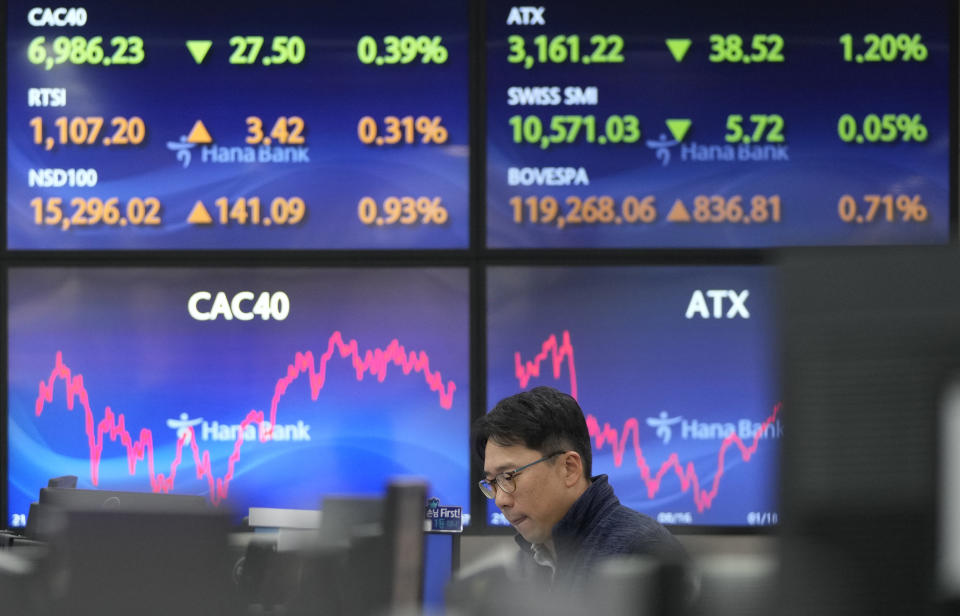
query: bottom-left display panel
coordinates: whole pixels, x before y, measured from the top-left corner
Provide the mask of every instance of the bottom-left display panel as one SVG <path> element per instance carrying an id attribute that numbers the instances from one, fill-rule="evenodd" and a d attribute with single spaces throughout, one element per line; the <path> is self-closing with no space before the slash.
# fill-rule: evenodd
<path id="1" fill-rule="evenodd" d="M 201 494 L 242 518 L 250 506 L 315 509 L 324 494 L 379 494 L 391 476 L 414 475 L 429 479 L 430 495 L 468 510 L 469 432 L 469 273 L 464 268 L 81 268 L 17 267 L 8 271 L 7 526 L 23 526 L 30 504 L 52 476 L 77 475 L 80 488 Z"/>

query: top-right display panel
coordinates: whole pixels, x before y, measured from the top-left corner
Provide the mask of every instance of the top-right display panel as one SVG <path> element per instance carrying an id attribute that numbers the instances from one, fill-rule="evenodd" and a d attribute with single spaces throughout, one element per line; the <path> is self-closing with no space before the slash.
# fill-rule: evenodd
<path id="1" fill-rule="evenodd" d="M 846 0 L 811 9 L 808 4 L 747 0 L 738 3 L 698 2 L 555 2 L 526 7 L 493 0 L 487 2 L 487 245 L 491 248 L 762 248 L 805 245 L 938 244 L 950 240 L 950 31 L 954 13 L 949 1 Z"/>

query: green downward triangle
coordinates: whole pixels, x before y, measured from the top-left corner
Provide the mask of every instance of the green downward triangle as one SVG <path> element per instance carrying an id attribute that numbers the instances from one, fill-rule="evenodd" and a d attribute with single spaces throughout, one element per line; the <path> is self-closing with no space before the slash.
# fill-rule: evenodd
<path id="1" fill-rule="evenodd" d="M 186 45 L 191 55 L 197 64 L 201 64 L 212 45 L 212 40 L 190 40 L 186 41 Z"/>
<path id="2" fill-rule="evenodd" d="M 682 62 L 692 43 L 692 39 L 665 39 L 666 44 L 668 47 L 676 62 Z"/>
<path id="3" fill-rule="evenodd" d="M 691 119 L 666 119 L 666 125 L 676 141 L 682 142 L 688 131 L 692 123 Z"/>

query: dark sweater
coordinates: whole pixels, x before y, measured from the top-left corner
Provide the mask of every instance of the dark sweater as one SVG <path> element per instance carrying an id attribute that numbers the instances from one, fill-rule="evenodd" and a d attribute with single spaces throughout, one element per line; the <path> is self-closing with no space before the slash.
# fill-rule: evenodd
<path id="1" fill-rule="evenodd" d="M 526 574 L 553 586 L 575 587 L 584 583 L 601 560 L 618 555 L 648 555 L 683 562 L 687 559 L 684 549 L 665 527 L 652 518 L 622 505 L 604 475 L 593 477 L 591 484 L 556 525 L 552 532 L 556 554 L 556 572 L 552 575 L 549 567 L 537 563 L 534 559 L 534 547 L 519 535 L 514 538 L 522 550 L 520 567 Z"/>

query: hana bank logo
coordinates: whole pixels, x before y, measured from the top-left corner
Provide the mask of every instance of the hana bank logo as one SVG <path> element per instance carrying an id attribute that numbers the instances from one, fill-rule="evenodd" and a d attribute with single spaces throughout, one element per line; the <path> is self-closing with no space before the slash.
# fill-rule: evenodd
<path id="1" fill-rule="evenodd" d="M 243 427 L 239 424 L 222 424 L 217 421 L 208 422 L 201 417 L 191 419 L 188 413 L 182 412 L 177 419 L 167 419 L 166 423 L 169 428 L 176 430 L 178 440 L 185 437 L 184 444 L 191 444 L 191 429 L 199 425 L 200 431 L 194 431 L 202 441 L 216 441 L 235 442 L 240 439 L 252 442 L 258 440 L 263 442 L 272 441 L 311 441 L 310 426 L 299 419 L 295 424 L 288 424 L 271 426 L 270 422 L 266 421 L 256 424 L 251 423 Z"/>
<path id="2" fill-rule="evenodd" d="M 671 149 L 675 146 L 679 145 L 680 141 L 675 139 L 671 140 L 667 138 L 666 134 L 661 133 L 658 140 L 646 140 L 646 146 L 654 151 L 657 159 L 661 162 L 662 166 L 669 166 L 671 159 Z"/>
<path id="3" fill-rule="evenodd" d="M 184 169 L 188 168 L 191 162 L 192 157 L 191 153 L 191 149 L 195 147 L 197 143 L 189 142 L 186 135 L 181 135 L 179 141 L 169 141 L 166 143 L 167 149 L 175 153 L 177 161 L 181 163 Z"/>
<path id="4" fill-rule="evenodd" d="M 656 435 L 664 445 L 668 444 L 673 436 L 673 427 L 679 423 L 680 435 L 681 440 L 720 440 L 725 439 L 735 434 L 742 440 L 755 438 L 768 439 L 780 439 L 783 434 L 782 420 L 778 419 L 765 427 L 763 423 L 744 418 L 737 420 L 722 422 L 715 422 L 700 421 L 696 419 L 686 419 L 682 416 L 671 417 L 666 411 L 661 411 L 657 417 L 647 417 L 646 424 L 656 429 Z"/>
<path id="5" fill-rule="evenodd" d="M 176 435 L 178 441 L 186 435 L 184 442 L 185 446 L 191 443 L 191 433 L 190 428 L 203 422 L 203 417 L 190 419 L 188 413 L 184 412 L 180 414 L 179 419 L 167 419 L 167 426 L 172 429 L 176 430 Z"/>
<path id="6" fill-rule="evenodd" d="M 679 416 L 671 418 L 666 411 L 661 411 L 658 418 L 650 417 L 646 420 L 648 425 L 656 429 L 656 434 L 662 441 L 664 445 L 668 444 L 672 437 L 672 426 L 678 422 L 682 421 L 683 417 Z"/>

